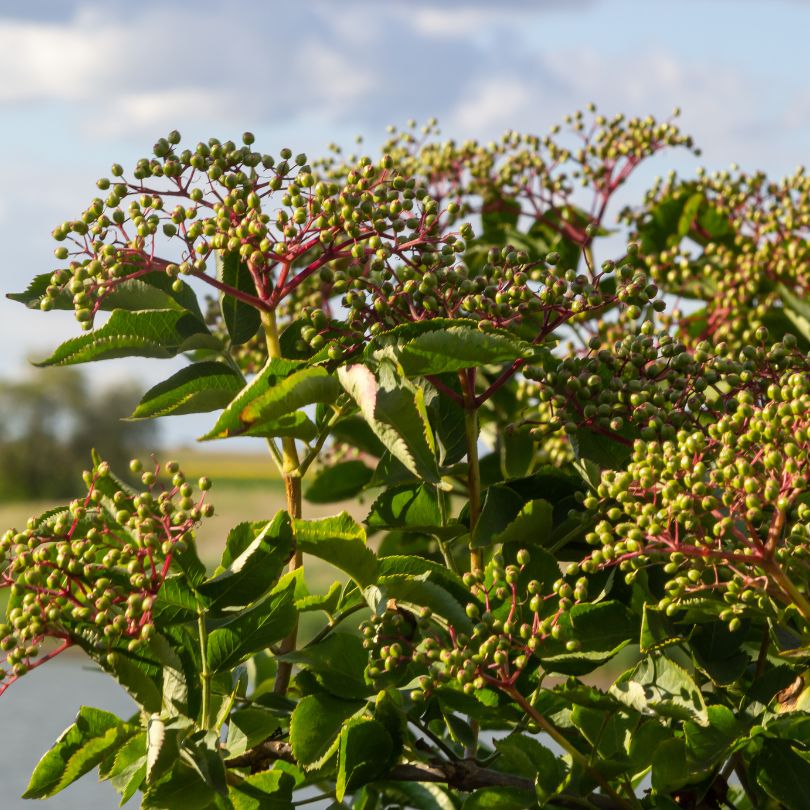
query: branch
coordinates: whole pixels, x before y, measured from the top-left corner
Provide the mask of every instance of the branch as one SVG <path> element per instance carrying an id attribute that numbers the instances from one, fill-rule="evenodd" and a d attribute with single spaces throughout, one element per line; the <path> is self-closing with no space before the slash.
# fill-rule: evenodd
<path id="1" fill-rule="evenodd" d="M 498 771 L 478 765 L 474 760 L 467 759 L 454 762 L 439 760 L 431 764 L 412 762 L 395 765 L 381 780 L 388 781 L 442 783 L 453 789 L 468 792 L 487 787 L 507 787 L 534 793 L 535 788 L 533 780 L 512 774 Z M 281 740 L 267 740 L 244 754 L 226 761 L 227 768 L 244 768 L 256 772 L 266 769 L 275 761 L 280 760 L 297 764 L 289 743 Z M 592 794 L 585 799 L 574 795 L 564 793 L 554 797 L 554 805 L 577 810 L 589 805 L 598 810 L 617 810 L 623 806 L 610 797 L 600 794 Z"/>

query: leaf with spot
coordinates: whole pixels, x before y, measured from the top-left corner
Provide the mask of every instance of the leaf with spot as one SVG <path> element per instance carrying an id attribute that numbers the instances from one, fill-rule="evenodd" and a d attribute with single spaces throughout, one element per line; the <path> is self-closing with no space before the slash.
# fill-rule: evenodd
<path id="1" fill-rule="evenodd" d="M 339 392 L 339 384 L 326 369 L 319 367 L 292 370 L 287 376 L 264 375 L 264 371 L 256 379 L 243 389 L 225 409 L 210 432 L 201 438 L 206 439 L 224 438 L 232 436 L 292 436 L 306 440 L 312 440 L 317 434 L 314 424 L 300 409 L 311 404 L 333 402 Z M 281 369 L 283 364 L 275 367 Z"/>

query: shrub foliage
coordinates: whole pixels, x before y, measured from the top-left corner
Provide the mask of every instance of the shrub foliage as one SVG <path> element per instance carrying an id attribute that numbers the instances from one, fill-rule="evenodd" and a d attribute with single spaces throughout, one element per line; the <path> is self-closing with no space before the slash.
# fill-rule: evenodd
<path id="1" fill-rule="evenodd" d="M 203 440 L 262 436 L 285 481 L 286 509 L 230 531 L 217 569 L 209 573 L 195 552 L 194 529 L 213 512 L 207 478 L 193 486 L 174 462 L 131 463 L 143 486 L 132 490 L 95 455 L 83 496 L 2 535 L 2 582 L 11 592 L 0 641 L 6 659 L 2 687 L 75 645 L 132 694 L 141 711 L 127 720 L 86 706 L 33 773 L 26 797 L 47 798 L 94 768 L 128 800 L 140 792 L 143 808 L 282 808 L 322 795 L 333 807 L 384 808 L 807 808 L 810 804 L 808 706 L 810 401 L 807 231 L 810 214 L 807 179 L 801 172 L 781 182 L 736 171 L 662 181 L 621 212 L 613 199 L 640 164 L 668 149 L 698 150 L 673 122 L 603 116 L 592 110 L 572 116 L 544 138 L 510 132 L 496 143 L 442 141 L 434 124 L 392 132 L 379 159 L 331 151 L 317 161 L 283 148 L 276 156 L 255 151 L 252 135 L 185 148 L 173 131 L 129 172 L 116 164 L 85 212 L 53 230 L 59 266 L 11 297 L 39 310 L 73 309 L 83 330 L 41 363 L 59 366 L 131 356 L 189 359 L 185 367 L 145 393 L 132 416 L 143 419 L 219 410 Z M 305 502 L 341 504 L 365 494 L 367 516 L 307 519 Z M 327 591 L 311 590 L 310 564 L 326 562 L 343 574 Z M 617 217 L 630 244 L 612 257 Z M 313 613 L 314 635 L 299 637 L 299 617 Z"/>

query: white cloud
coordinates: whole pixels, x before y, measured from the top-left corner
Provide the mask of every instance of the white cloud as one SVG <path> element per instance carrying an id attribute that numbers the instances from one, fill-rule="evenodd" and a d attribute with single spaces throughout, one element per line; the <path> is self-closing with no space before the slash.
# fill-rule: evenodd
<path id="1" fill-rule="evenodd" d="M 488 132 L 493 133 L 503 128 L 515 126 L 516 120 L 525 118 L 526 109 L 532 106 L 532 89 L 531 84 L 514 75 L 503 75 L 480 80 L 471 87 L 467 97 L 458 104 L 452 114 L 451 122 L 453 127 L 463 132 Z"/>

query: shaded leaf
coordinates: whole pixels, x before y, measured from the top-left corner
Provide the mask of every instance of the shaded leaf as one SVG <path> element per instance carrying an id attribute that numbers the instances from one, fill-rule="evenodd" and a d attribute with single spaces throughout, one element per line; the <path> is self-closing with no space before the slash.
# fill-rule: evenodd
<path id="1" fill-rule="evenodd" d="M 296 761 L 308 770 L 320 767 L 337 751 L 341 727 L 346 720 L 364 708 L 366 702 L 354 700 L 343 700 L 324 693 L 317 693 L 303 697 L 295 707 L 290 720 L 290 742 Z"/>
<path id="2" fill-rule="evenodd" d="M 36 364 L 40 366 L 62 366 L 107 359 L 132 356 L 160 358 L 170 358 L 187 351 L 200 348 L 219 348 L 219 341 L 209 333 L 203 322 L 190 313 L 179 310 L 154 310 L 139 312 L 130 312 L 115 309 L 106 323 L 99 328 L 70 339 L 59 346 L 50 357 Z"/>
<path id="3" fill-rule="evenodd" d="M 326 468 L 320 472 L 304 492 L 304 496 L 310 503 L 335 503 L 355 497 L 368 484 L 372 477 L 374 471 L 360 460 L 349 460 Z"/>
<path id="4" fill-rule="evenodd" d="M 231 295 L 220 292 L 220 308 L 232 345 L 243 344 L 255 336 L 261 324 L 261 316 L 258 310 L 249 304 Z M 232 288 L 256 297 L 256 287 L 246 263 L 236 251 L 216 253 L 217 274 L 220 281 Z"/>

